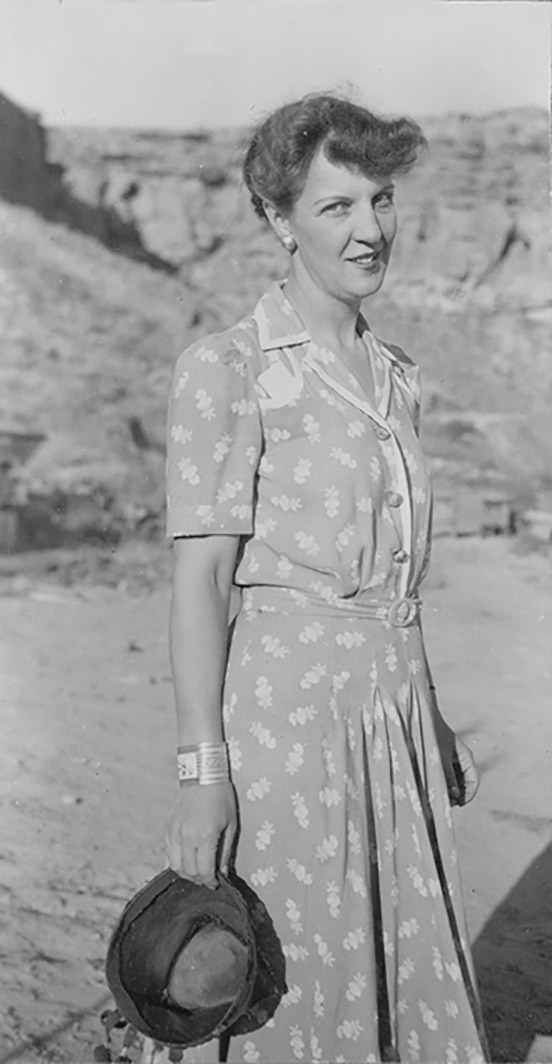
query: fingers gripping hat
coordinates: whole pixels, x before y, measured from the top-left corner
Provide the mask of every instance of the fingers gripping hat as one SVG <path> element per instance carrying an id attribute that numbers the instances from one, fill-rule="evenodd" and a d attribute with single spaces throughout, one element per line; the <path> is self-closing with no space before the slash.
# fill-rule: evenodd
<path id="1" fill-rule="evenodd" d="M 185 1047 L 194 1046 L 223 1034 L 243 1034 L 263 1026 L 274 1013 L 286 989 L 284 955 L 271 920 L 263 904 L 252 889 L 236 875 L 220 877 L 218 887 L 214 890 L 182 878 L 168 868 L 148 883 L 126 906 L 112 935 L 106 962 L 107 981 L 120 1012 L 138 1031 L 158 1041 Z"/>

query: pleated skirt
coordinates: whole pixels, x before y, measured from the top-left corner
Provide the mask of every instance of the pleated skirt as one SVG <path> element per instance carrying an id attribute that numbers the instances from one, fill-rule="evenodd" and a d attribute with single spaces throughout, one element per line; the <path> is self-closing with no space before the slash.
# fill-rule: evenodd
<path id="1" fill-rule="evenodd" d="M 414 1064 L 483 1064 L 485 1043 L 467 938 L 451 811 L 432 720 L 427 664 L 420 626 L 397 628 L 369 618 L 336 615 L 335 611 L 291 613 L 253 608 L 239 612 L 231 642 L 224 693 L 224 718 L 240 812 L 236 868 L 266 903 L 285 953 L 288 990 L 274 1017 L 259 1031 L 231 1040 L 228 1060 L 277 1064 L 296 1061 L 347 1062 L 405 1061 Z"/>

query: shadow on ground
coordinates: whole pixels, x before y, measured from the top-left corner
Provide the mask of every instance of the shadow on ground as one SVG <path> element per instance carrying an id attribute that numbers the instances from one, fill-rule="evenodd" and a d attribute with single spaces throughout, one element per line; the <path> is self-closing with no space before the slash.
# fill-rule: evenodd
<path id="1" fill-rule="evenodd" d="M 495 910 L 483 928 L 474 945 L 474 957 L 493 1063 L 526 1061 L 536 1040 L 552 1036 L 552 842 L 542 852 Z"/>

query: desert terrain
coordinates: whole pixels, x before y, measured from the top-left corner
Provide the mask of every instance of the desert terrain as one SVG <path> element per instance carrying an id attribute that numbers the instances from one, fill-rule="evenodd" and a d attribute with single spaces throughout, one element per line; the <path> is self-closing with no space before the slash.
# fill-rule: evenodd
<path id="1" fill-rule="evenodd" d="M 99 1015 L 110 1003 L 102 972 L 109 934 L 125 902 L 152 875 L 164 867 L 163 832 L 175 791 L 173 710 L 167 650 L 168 564 L 166 548 L 133 546 L 99 568 L 56 570 L 28 567 L 26 573 L 4 572 L 0 608 L 3 638 L 1 763 L 3 844 L 0 862 L 0 890 L 3 900 L 0 1061 L 74 1063 L 91 1061 L 94 1046 L 103 1041 Z M 468 917 L 494 1061 L 552 1061 L 552 892 L 552 791 L 550 722 L 552 593 L 549 555 L 517 552 L 514 539 L 438 538 L 425 597 L 424 624 L 443 712 L 475 751 L 483 779 L 475 802 L 455 814 Z"/>
<path id="2" fill-rule="evenodd" d="M 170 373 L 178 352 L 196 337 L 234 322 L 286 265 L 249 209 L 239 179 L 239 155 L 245 132 L 44 130 L 36 118 L 0 96 L 0 129 L 5 149 L 0 166 L 0 318 L 3 340 L 0 364 L 0 667 L 2 846 L 0 854 L 1 938 L 0 1061 L 88 1063 L 103 1034 L 98 1016 L 110 1003 L 102 970 L 109 933 L 126 900 L 164 864 L 163 831 L 174 793 L 174 723 L 166 636 L 171 557 L 163 536 L 164 415 Z M 477 800 L 455 814 L 469 923 L 494 1062 L 552 1061 L 552 790 L 550 717 L 552 610 L 550 525 L 552 444 L 550 424 L 552 290 L 547 212 L 548 180 L 547 115 L 530 111 L 427 119 L 430 152 L 398 191 L 402 231 L 386 288 L 367 310 L 375 332 L 406 347 L 423 368 L 424 436 L 436 492 L 436 533 L 433 562 L 425 593 L 424 622 L 443 712 L 474 749 L 483 777 Z"/>

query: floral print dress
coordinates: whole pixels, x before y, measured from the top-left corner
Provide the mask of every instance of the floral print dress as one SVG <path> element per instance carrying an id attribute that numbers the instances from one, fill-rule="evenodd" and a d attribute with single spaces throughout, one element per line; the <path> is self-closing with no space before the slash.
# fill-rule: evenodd
<path id="1" fill-rule="evenodd" d="M 242 590 L 241 606 L 232 629 L 224 692 L 224 721 L 241 818 L 236 867 L 263 899 L 276 926 L 286 958 L 287 993 L 272 1020 L 259 1031 L 231 1040 L 228 1060 L 280 1064 L 293 1061 L 348 1062 L 406 1061 L 415 1064 L 482 1064 L 484 1040 L 465 929 L 450 807 L 431 717 L 432 693 L 422 634 L 418 590 L 429 560 L 431 490 L 417 435 L 419 396 L 418 370 L 403 352 L 376 339 L 362 318 L 358 320 L 374 378 L 375 396 L 369 397 L 335 354 L 314 345 L 278 283 L 262 297 L 253 315 L 227 331 L 191 346 L 177 362 L 170 399 L 167 466 L 169 535 L 228 534 L 243 536 L 234 581 Z M 201 1051 L 189 1050 L 184 1060 L 202 1060 Z"/>

